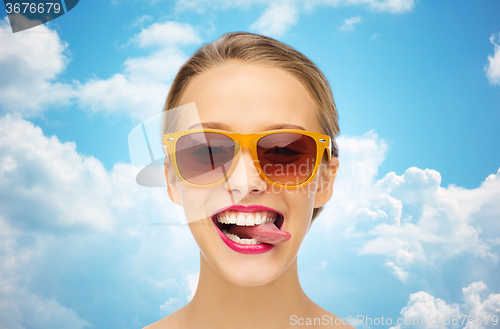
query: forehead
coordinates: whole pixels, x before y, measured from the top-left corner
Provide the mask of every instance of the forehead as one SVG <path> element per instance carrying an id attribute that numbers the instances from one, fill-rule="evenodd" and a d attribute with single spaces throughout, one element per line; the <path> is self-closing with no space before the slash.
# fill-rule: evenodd
<path id="1" fill-rule="evenodd" d="M 195 77 L 189 84 L 184 92 L 182 104 L 195 103 L 198 113 L 200 122 L 219 122 L 235 131 L 242 133 L 249 133 L 267 130 L 268 127 L 286 124 L 300 126 L 310 131 L 320 132 L 320 126 L 317 121 L 317 105 L 301 82 L 283 69 L 272 67 L 238 62 L 234 61 L 215 68 Z M 184 116 L 179 123 L 179 129 L 185 129 L 194 123 L 199 123 L 197 118 L 190 116 Z"/>

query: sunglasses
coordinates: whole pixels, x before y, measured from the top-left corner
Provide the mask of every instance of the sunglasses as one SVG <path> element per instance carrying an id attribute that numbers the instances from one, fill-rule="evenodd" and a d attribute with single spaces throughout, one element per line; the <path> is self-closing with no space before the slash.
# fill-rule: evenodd
<path id="1" fill-rule="evenodd" d="M 300 130 L 288 129 L 275 130 L 251 134 L 243 134 L 213 129 L 205 129 L 201 130 L 191 130 L 165 134 L 162 139 L 165 152 L 179 178 L 189 185 L 199 187 L 209 187 L 220 183 L 228 178 L 234 170 L 242 147 L 250 148 L 255 166 L 262 178 L 270 183 L 280 187 L 295 188 L 305 185 L 313 179 L 317 172 L 325 150 L 327 150 L 327 158 L 331 160 L 331 141 L 328 135 Z"/>

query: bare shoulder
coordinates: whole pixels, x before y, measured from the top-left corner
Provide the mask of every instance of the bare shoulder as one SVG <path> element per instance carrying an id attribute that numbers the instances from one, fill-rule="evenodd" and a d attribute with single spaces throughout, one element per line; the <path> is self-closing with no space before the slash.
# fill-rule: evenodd
<path id="1" fill-rule="evenodd" d="M 328 321 L 328 325 L 332 326 L 341 327 L 347 329 L 354 329 L 354 328 L 351 324 L 349 318 L 345 319 L 339 317 L 325 309 L 321 309 L 323 310 L 322 315 L 323 325 L 327 323 Z"/>
<path id="2" fill-rule="evenodd" d="M 154 323 L 143 328 L 144 329 L 182 329 L 186 328 L 185 324 L 183 320 L 184 311 L 182 310 L 185 308 L 181 308 L 164 318 Z"/>
<path id="3" fill-rule="evenodd" d="M 349 323 L 349 319 L 343 319 L 337 316 L 331 312 L 319 306 L 317 307 L 321 309 L 322 318 L 323 322 L 324 325 L 328 320 L 328 324 L 332 326 L 341 327 L 347 329 L 354 329 L 354 327 Z"/>
<path id="4" fill-rule="evenodd" d="M 311 301 L 307 319 L 306 317 L 301 319 L 297 317 L 292 322 L 292 318 L 290 318 L 292 325 L 305 325 L 314 328 L 334 327 L 340 327 L 346 329 L 355 329 L 350 323 L 350 319 L 343 319 L 337 316 L 331 312 L 323 308 Z"/>

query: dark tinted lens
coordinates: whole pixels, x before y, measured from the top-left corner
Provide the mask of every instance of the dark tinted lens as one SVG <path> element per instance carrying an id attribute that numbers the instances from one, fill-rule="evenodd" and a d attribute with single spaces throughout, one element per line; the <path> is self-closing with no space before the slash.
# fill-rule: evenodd
<path id="1" fill-rule="evenodd" d="M 233 161 L 235 150 L 235 143 L 230 137 L 215 133 L 205 133 L 201 132 L 183 136 L 177 140 L 176 149 L 177 166 L 182 177 L 190 183 L 200 185 L 207 185 L 215 182 L 222 178 L 229 169 Z"/>
<path id="2" fill-rule="evenodd" d="M 297 185 L 303 183 L 312 175 L 316 161 L 316 157 L 317 153 L 315 140 L 311 137 L 296 133 L 279 133 L 266 136 L 260 139 L 257 144 L 257 152 L 260 163 L 265 175 L 275 182 L 286 185 Z"/>

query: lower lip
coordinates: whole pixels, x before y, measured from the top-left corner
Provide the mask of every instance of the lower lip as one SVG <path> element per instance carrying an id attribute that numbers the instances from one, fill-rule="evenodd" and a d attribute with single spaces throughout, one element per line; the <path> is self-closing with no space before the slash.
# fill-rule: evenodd
<path id="1" fill-rule="evenodd" d="M 261 243 L 252 245 L 242 244 L 237 243 L 228 238 L 217 226 L 214 221 L 214 224 L 221 238 L 225 243 L 228 247 L 237 252 L 244 254 L 259 254 L 264 253 L 272 249 L 275 246 L 271 244 L 265 244 Z"/>

